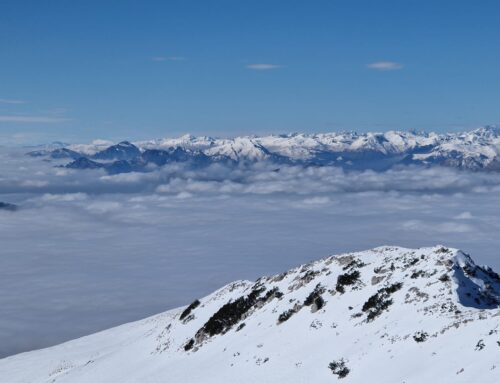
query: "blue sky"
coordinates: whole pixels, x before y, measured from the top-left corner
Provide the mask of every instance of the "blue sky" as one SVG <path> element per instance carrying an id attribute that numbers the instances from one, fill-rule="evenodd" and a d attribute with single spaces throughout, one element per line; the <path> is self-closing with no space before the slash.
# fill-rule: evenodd
<path id="1" fill-rule="evenodd" d="M 452 131 L 500 122 L 500 52 L 498 48 L 500 3 L 496 1 L 273 1 L 220 0 L 206 1 L 4 1 L 0 2 L 0 142 L 19 143 L 56 140 L 83 141 L 95 138 L 136 139 L 178 135 L 186 133 L 231 136 L 242 134 L 260 134 L 299 131 L 372 130 L 413 129 Z"/>

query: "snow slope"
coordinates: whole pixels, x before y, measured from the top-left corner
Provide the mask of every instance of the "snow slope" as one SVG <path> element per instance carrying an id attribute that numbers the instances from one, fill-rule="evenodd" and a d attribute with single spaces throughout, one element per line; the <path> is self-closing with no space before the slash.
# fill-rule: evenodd
<path id="1" fill-rule="evenodd" d="M 0 359 L 0 381 L 9 383 L 64 382 L 139 382 L 143 383 L 164 382 L 330 382 L 342 378 L 328 367 L 331 362 L 345 362 L 344 382 L 500 382 L 500 278 L 490 268 L 476 266 L 469 256 L 458 250 L 439 247 L 415 249 L 382 247 L 362 252 L 332 256 L 291 270 L 283 274 L 261 278 L 255 282 L 241 281 L 232 283 L 190 305 L 49 348 Z"/>

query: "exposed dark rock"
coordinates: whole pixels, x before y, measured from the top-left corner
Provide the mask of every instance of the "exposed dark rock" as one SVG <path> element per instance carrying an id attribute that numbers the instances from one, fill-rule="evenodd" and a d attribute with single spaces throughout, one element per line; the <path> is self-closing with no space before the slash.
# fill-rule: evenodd
<path id="1" fill-rule="evenodd" d="M 256 303 L 260 294 L 266 289 L 262 288 L 259 288 L 252 291 L 248 296 L 239 298 L 234 301 L 231 301 L 222 306 L 204 325 L 196 334 L 196 338 L 203 338 L 204 335 L 212 336 L 223 333 L 230 329 L 234 325 L 240 321 L 244 316 Z"/>
<path id="2" fill-rule="evenodd" d="M 104 160 L 133 160 L 141 155 L 141 151 L 136 146 L 131 143 L 127 141 L 123 141 L 119 143 L 111 146 L 97 153 L 92 156 L 93 159 Z"/>
<path id="3" fill-rule="evenodd" d="M 418 331 L 413 335 L 413 339 L 418 343 L 426 341 L 428 337 L 428 333 L 427 333 L 423 331 Z"/>
<path id="4" fill-rule="evenodd" d="M 18 206 L 17 205 L 3 202 L 0 202 L 0 210 L 10 211 L 12 212 L 17 210 L 18 208 Z"/>
<path id="5" fill-rule="evenodd" d="M 67 168 L 74 169 L 99 169 L 104 167 L 105 165 L 101 163 L 91 160 L 85 157 L 81 157 L 70 163 L 64 166 Z"/>
<path id="6" fill-rule="evenodd" d="M 291 318 L 291 317 L 295 312 L 296 314 L 296 310 L 292 309 L 289 309 L 287 310 L 281 314 L 280 314 L 278 318 L 278 322 L 281 323 L 286 321 Z"/>
<path id="7" fill-rule="evenodd" d="M 346 273 L 339 275 L 337 279 L 336 290 L 341 293 L 345 293 L 345 286 L 352 285 L 356 283 L 359 279 L 360 275 L 360 273 L 358 270 L 354 270 L 354 271 Z"/>
<path id="8" fill-rule="evenodd" d="M 325 304 L 325 302 L 321 295 L 325 292 L 325 288 L 318 284 L 315 288 L 308 296 L 305 300 L 304 303 L 305 306 L 312 306 L 312 311 L 314 312 L 321 309 Z"/>
<path id="9" fill-rule="evenodd" d="M 185 344 L 184 349 L 186 351 L 188 351 L 192 349 L 195 343 L 195 340 L 192 338 Z"/>
<path id="10" fill-rule="evenodd" d="M 390 297 L 390 295 L 402 288 L 402 283 L 396 283 L 387 287 L 379 289 L 377 293 L 373 295 L 363 304 L 362 311 L 367 313 L 367 320 L 372 321 L 391 305 L 392 305 L 393 301 Z"/>
<path id="11" fill-rule="evenodd" d="M 346 365 L 346 361 L 343 359 L 339 359 L 341 360 L 331 362 L 328 367 L 329 367 L 333 374 L 337 375 L 339 379 L 346 377 L 349 374 L 350 370 Z"/>
<path id="12" fill-rule="evenodd" d="M 190 315 L 192 311 L 200 305 L 200 301 L 198 300 L 196 300 L 190 304 L 181 314 L 179 318 L 179 320 L 183 320 Z"/>

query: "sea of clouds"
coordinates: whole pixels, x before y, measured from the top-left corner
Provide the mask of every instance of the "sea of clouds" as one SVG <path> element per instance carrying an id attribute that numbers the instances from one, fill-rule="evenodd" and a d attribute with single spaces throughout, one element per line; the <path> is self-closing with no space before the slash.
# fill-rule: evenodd
<path id="1" fill-rule="evenodd" d="M 500 269 L 500 173 L 467 172 L 444 168 L 404 168 L 382 172 L 348 172 L 332 167 L 279 166 L 261 163 L 252 166 L 228 167 L 217 165 L 195 170 L 183 165 L 171 165 L 150 172 L 109 175 L 101 170 L 72 170 L 59 167 L 64 161 L 46 161 L 24 155 L 27 150 L 0 148 L 0 201 L 18 204 L 18 211 L 0 211 L 0 357 L 53 344 L 189 303 L 230 281 L 281 272 L 299 264 L 335 253 L 365 249 L 383 245 L 418 247 L 440 244 L 461 248 L 470 253 L 476 261 Z"/>

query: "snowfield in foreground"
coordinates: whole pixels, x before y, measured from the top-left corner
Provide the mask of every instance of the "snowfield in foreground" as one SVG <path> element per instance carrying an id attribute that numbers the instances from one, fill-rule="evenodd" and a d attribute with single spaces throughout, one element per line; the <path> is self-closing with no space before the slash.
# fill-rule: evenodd
<path id="1" fill-rule="evenodd" d="M 500 276 L 491 269 L 475 265 L 469 256 L 458 250 L 439 247 L 414 249 L 387 247 L 329 257 L 274 276 L 261 278 L 255 282 L 241 281 L 232 283 L 190 305 L 49 348 L 17 355 L 0 360 L 0 381 L 10 383 L 151 382 L 324 382 L 341 380 L 347 382 L 500 382 Z"/>

